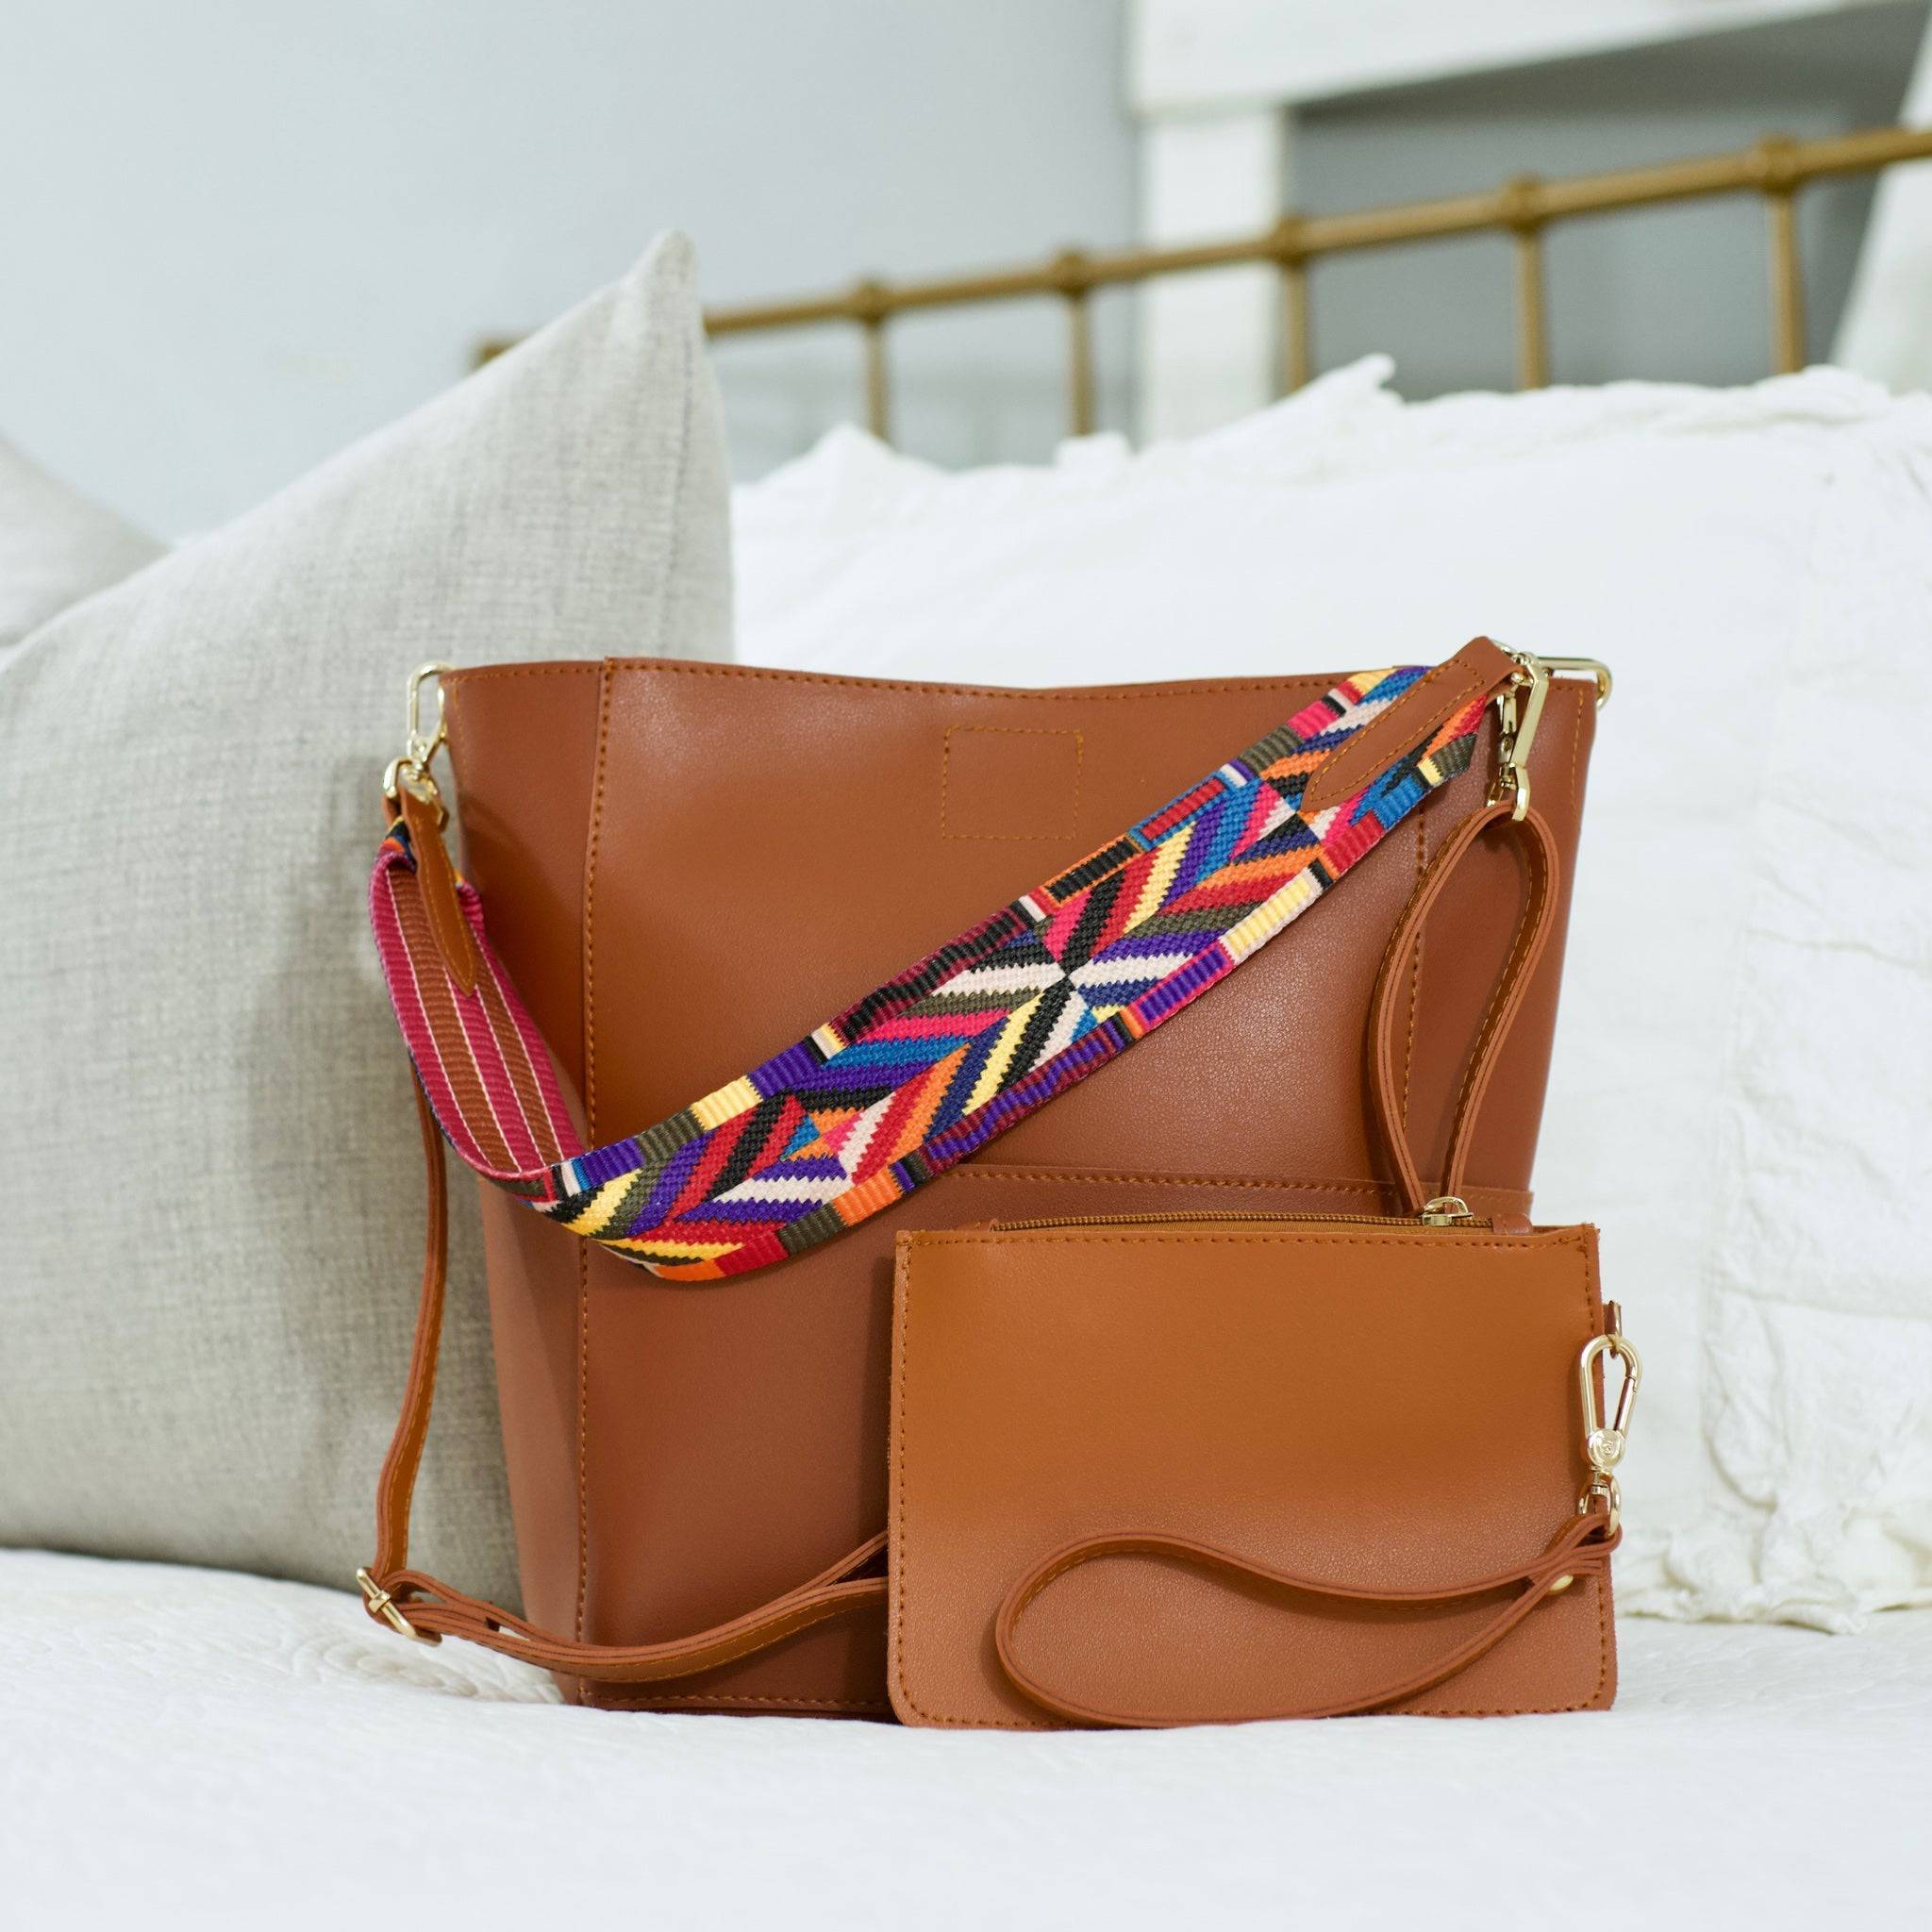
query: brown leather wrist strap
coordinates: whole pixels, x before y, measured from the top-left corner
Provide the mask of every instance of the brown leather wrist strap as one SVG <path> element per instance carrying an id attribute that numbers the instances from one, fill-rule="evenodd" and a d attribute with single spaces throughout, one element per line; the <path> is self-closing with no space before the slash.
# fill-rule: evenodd
<path id="1" fill-rule="evenodd" d="M 377 1498 L 377 1554 L 372 1569 L 358 1574 L 369 1615 L 404 1634 L 432 1643 L 450 1634 L 555 1672 L 601 1681 L 645 1682 L 687 1676 L 755 1653 L 827 1618 L 885 1601 L 885 1578 L 859 1574 L 882 1557 L 887 1538 L 879 1533 L 799 1587 L 730 1621 L 685 1638 L 650 1644 L 614 1645 L 591 1643 L 558 1636 L 407 1565 L 410 1505 L 431 1413 L 445 1293 L 447 1240 L 447 1187 L 441 1136 L 419 1086 L 414 1092 L 425 1162 L 427 1219 L 425 1266 L 413 1347 L 401 1413 L 380 1476 Z"/>
<path id="2" fill-rule="evenodd" d="M 1558 900 L 1555 888 L 1561 862 L 1547 822 L 1532 808 L 1519 821 L 1507 802 L 1490 806 L 1460 824 L 1420 876 L 1385 951 L 1368 1011 L 1369 1087 L 1374 1124 L 1393 1163 L 1405 1208 L 1415 1214 L 1435 1195 L 1460 1196 L 1480 1108 L 1501 1053 L 1548 941 Z M 1478 839 L 1492 829 L 1516 841 L 1528 867 L 1528 897 L 1509 952 L 1480 1025 L 1455 1107 L 1441 1189 L 1430 1191 L 1421 1177 L 1407 1132 L 1396 1042 L 1398 1013 L 1407 1007 L 1400 993 L 1425 922 Z"/>
<path id="3" fill-rule="evenodd" d="M 1050 1664 L 1022 1662 L 1018 1636 L 1025 1612 L 1055 1582 L 1083 1565 L 1109 1558 L 1152 1557 L 1187 1563 L 1241 1587 L 1259 1585 L 1318 1598 L 1391 1607 L 1445 1605 L 1491 1594 L 1511 1592 L 1488 1621 L 1407 1675 L 1341 1697 L 1289 1698 L 1271 1708 L 1241 1711 L 1240 1722 L 1369 1713 L 1422 1693 L 1452 1676 L 1496 1644 L 1541 1602 L 1577 1577 L 1607 1574 L 1610 1554 L 1622 1537 L 1599 1502 L 1566 1524 L 1539 1556 L 1524 1564 L 1440 1588 L 1351 1587 L 1272 1567 L 1214 1545 L 1157 1532 L 1129 1530 L 1080 1539 L 1047 1556 L 1013 1586 L 999 1609 L 993 1633 L 999 1664 L 1014 1687 L 1039 1707 L 1074 1724 L 1115 1727 L 1167 1727 L 1229 1720 L 1227 1711 L 1118 1708 L 1053 1685 L 1044 1674 Z M 1097 1651 L 1089 1628 L 1081 1655 L 1090 1660 Z"/>

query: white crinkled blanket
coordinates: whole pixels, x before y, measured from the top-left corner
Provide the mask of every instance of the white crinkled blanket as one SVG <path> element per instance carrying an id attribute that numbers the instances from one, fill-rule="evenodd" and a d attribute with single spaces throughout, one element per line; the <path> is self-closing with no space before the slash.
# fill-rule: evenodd
<path id="1" fill-rule="evenodd" d="M 1607 1276 L 1650 1364 L 1629 1464 L 1630 1536 L 1619 1580 L 1624 1605 L 1672 1616 L 1794 1620 L 1845 1631 L 1880 1607 L 1932 1601 L 1932 1273 L 1915 1223 L 1932 1195 L 1932 866 L 1914 797 L 1932 716 L 1932 405 L 1825 369 L 1729 391 L 1637 383 L 1407 405 L 1388 390 L 1389 360 L 1373 357 L 1224 431 L 1133 454 L 1118 437 L 1067 444 L 1056 465 L 945 475 L 847 430 L 736 497 L 739 654 L 744 661 L 870 675 L 1041 685 L 1349 666 L 1442 655 L 1476 628 L 1560 654 L 1602 656 L 1620 675 L 1593 763 L 1561 1019 L 1536 1182 L 1543 1216 L 1601 1223 Z"/>
<path id="2" fill-rule="evenodd" d="M 1728 1005 L 1712 1184 L 1718 1209 L 1700 1274 L 1705 1348 L 1704 1434 L 1713 1463 L 1715 1504 L 1709 1515 L 1649 1541 L 1656 1566 L 1624 1585 L 1624 1602 L 1671 1614 L 1786 1618 L 1836 1630 L 1857 1628 L 1872 1608 L 1932 1602 L 1932 1257 L 1924 1230 L 1932 1197 L 1932 857 L 1915 791 L 1932 727 L 1932 408 L 1923 399 L 1895 424 L 1882 414 L 1841 445 L 1817 533 L 1813 597 L 1798 649 L 1781 668 L 1750 825 L 1745 923 Z"/>
<path id="3" fill-rule="evenodd" d="M 565 1707 L 537 1673 L 457 1641 L 425 1649 L 371 1624 L 355 1594 L 218 1573 L 0 1550 L 0 1924 L 60 1932 L 223 1926 L 275 1932 L 325 1928 L 810 1928 L 883 1932 L 1086 1927 L 1384 1926 L 1410 1923 L 1424 1894 L 1431 1932 L 1549 1928 L 1597 1893 L 1614 1924 L 1810 1932 L 1824 1924 L 1901 1925 L 1924 1890 L 1923 1796 L 1932 1771 L 1932 1612 L 1885 1618 L 1866 1641 L 1832 1644 L 1805 1630 L 1624 1624 L 1617 1710 L 1499 1721 L 1379 1718 L 1131 1734 L 960 1733 L 821 1720 L 612 1713 Z"/>

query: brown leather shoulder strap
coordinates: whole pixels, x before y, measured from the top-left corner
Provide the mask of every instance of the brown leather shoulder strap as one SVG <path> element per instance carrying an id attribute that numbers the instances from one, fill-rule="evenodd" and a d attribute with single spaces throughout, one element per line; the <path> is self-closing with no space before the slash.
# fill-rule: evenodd
<path id="1" fill-rule="evenodd" d="M 454 1635 L 552 1671 L 602 1681 L 644 1682 L 686 1676 L 760 1650 L 827 1618 L 885 1600 L 883 1576 L 863 1574 L 883 1556 L 886 1540 L 882 1532 L 786 1594 L 705 1631 L 669 1641 L 637 1645 L 597 1645 L 561 1637 L 407 1565 L 410 1506 L 432 1408 L 446 1284 L 447 1184 L 441 1132 L 418 1085 L 415 1099 L 425 1165 L 427 1221 L 425 1266 L 410 1364 L 400 1415 L 378 1482 L 377 1553 L 373 1567 L 358 1574 L 369 1615 L 405 1635 L 432 1643 Z"/>

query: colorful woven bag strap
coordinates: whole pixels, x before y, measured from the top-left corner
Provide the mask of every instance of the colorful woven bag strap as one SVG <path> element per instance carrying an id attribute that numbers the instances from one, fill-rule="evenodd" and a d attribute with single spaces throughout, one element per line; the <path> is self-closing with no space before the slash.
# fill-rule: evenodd
<path id="1" fill-rule="evenodd" d="M 396 811 L 371 877 L 370 914 L 392 1006 L 436 1122 L 461 1160 L 551 1219 L 662 1277 L 710 1280 L 779 1261 L 865 1220 L 951 1167 L 1179 1012 L 1284 929 L 1438 787 L 1467 767 L 1489 697 L 1522 687 L 1540 702 L 1544 668 L 1480 638 L 1434 670 L 1412 667 L 1354 675 L 1095 852 L 998 909 L 746 1074 L 652 1126 L 587 1149 L 567 1110 L 555 1060 L 489 943 L 480 897 L 452 868 L 439 832 L 443 814 L 426 767 L 435 743 L 416 736 L 385 788 Z"/>

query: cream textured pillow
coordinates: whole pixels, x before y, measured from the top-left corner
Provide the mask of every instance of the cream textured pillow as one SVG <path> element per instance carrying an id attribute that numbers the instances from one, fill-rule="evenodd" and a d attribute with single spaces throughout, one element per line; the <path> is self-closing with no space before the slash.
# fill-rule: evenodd
<path id="1" fill-rule="evenodd" d="M 406 1368 L 421 1251 L 420 1164 L 406 1067 L 362 917 L 364 883 L 380 828 L 377 782 L 398 738 L 404 676 L 419 661 L 728 654 L 726 464 L 687 242 L 671 237 L 625 277 L 460 386 L 225 526 L 47 626 L 0 664 L 0 1171 L 10 1176 L 0 1208 L 0 1541 L 240 1567 L 344 1586 L 372 1548 L 373 1491 Z M 467 1189 L 458 1189 L 451 1312 L 417 1523 L 422 1561 L 494 1596 L 516 1589 L 476 1234 Z"/>
<path id="2" fill-rule="evenodd" d="M 52 478 L 0 438 L 0 652 L 83 597 L 118 582 L 163 554 L 162 548 L 113 515 Z"/>

